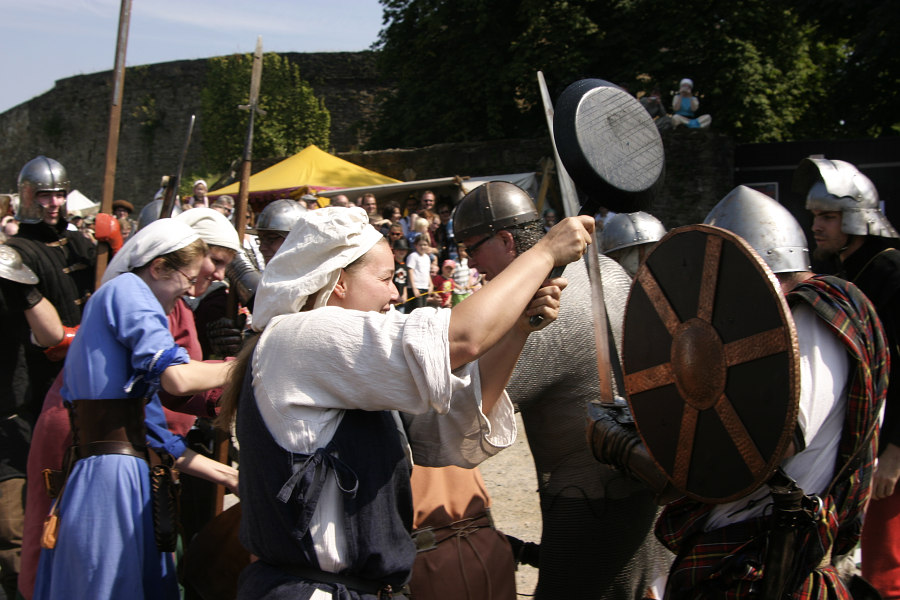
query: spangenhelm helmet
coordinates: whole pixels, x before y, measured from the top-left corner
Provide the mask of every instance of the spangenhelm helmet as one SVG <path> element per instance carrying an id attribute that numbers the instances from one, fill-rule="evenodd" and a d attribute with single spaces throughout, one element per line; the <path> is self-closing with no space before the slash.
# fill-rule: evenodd
<path id="1" fill-rule="evenodd" d="M 801 226 L 786 208 L 770 197 L 754 189 L 744 186 L 738 186 L 722 199 L 708 214 L 704 223 L 729 230 L 743 238 L 765 261 L 774 273 L 802 272 L 810 270 L 809 253 L 806 237 Z"/>
<path id="2" fill-rule="evenodd" d="M 798 166 L 793 179 L 793 191 L 806 195 L 806 206 L 807 210 L 828 211 L 840 211 L 842 215 L 842 232 L 854 235 L 871 235 L 890 238 L 900 237 L 895 229 L 881 211 L 878 193 L 872 181 L 864 175 L 852 164 L 844 161 L 810 157 L 803 160 Z"/>
<path id="3" fill-rule="evenodd" d="M 629 213 L 618 213 L 611 217 L 599 234 L 599 251 L 604 254 L 633 246 L 657 242 L 667 233 L 663 224 L 655 217 L 643 211 Z"/>
<path id="4" fill-rule="evenodd" d="M 18 177 L 19 207 L 15 216 L 18 221 L 32 224 L 41 222 L 44 218 L 44 209 L 36 200 L 36 193 L 47 191 L 61 191 L 67 194 L 69 190 L 69 180 L 65 168 L 57 161 L 41 155 L 28 162 L 21 170 Z M 63 204 L 59 212 L 61 219 L 66 217 L 65 204 Z"/>
<path id="5" fill-rule="evenodd" d="M 463 197 L 457 206 L 452 217 L 455 240 L 462 240 L 469 237 L 494 233 L 510 227 L 539 220 L 540 216 L 527 192 L 512 183 L 501 181 L 491 181 L 481 185 Z"/>
<path id="6" fill-rule="evenodd" d="M 269 203 L 257 217 L 255 228 L 250 233 L 256 233 L 260 231 L 272 231 L 289 232 L 295 224 L 307 210 L 296 201 L 289 199 L 280 199 Z"/>

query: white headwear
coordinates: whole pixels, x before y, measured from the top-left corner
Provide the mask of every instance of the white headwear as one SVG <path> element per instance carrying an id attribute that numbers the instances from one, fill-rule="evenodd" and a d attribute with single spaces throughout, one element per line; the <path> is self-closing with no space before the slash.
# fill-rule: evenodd
<path id="1" fill-rule="evenodd" d="M 178 214 L 174 219 L 187 224 L 209 245 L 221 246 L 239 252 L 242 248 L 235 228 L 223 214 L 216 210 L 204 207 L 198 207 Z"/>
<path id="2" fill-rule="evenodd" d="M 197 187 L 198 184 L 202 184 L 206 187 L 208 187 L 208 186 L 205 180 L 199 179 L 195 181 L 192 186 L 192 189 Z"/>
<path id="3" fill-rule="evenodd" d="M 368 215 L 361 207 L 349 207 L 328 207 L 304 213 L 292 228 L 280 249 L 266 266 L 255 298 L 252 322 L 255 330 L 262 331 L 270 320 L 279 315 L 300 312 L 311 295 L 321 291 L 316 300 L 314 308 L 324 306 L 339 278 L 342 269 L 362 256 L 385 237 L 369 223 Z"/>
<path id="4" fill-rule="evenodd" d="M 137 233 L 130 237 L 110 262 L 103 276 L 101 284 L 105 283 L 120 274 L 131 271 L 147 264 L 155 258 L 178 250 L 199 239 L 198 235 L 190 226 L 175 219 L 165 218 L 155 221 L 140 229 Z"/>
<path id="5" fill-rule="evenodd" d="M 692 90 L 693 86 L 693 82 L 691 79 L 687 78 L 683 78 L 680 82 L 680 83 L 679 87 L 683 87 L 686 86 L 691 88 Z"/>

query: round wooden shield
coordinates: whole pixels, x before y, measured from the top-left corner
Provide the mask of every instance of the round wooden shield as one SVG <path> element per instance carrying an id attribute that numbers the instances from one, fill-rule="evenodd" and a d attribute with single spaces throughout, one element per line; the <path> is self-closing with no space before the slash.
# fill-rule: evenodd
<path id="1" fill-rule="evenodd" d="M 657 182 L 664 168 L 664 154 L 662 140 L 652 118 L 636 98 L 612 83 L 599 79 L 585 79 L 571 84 L 561 95 L 555 108 L 553 128 L 558 153 L 568 173 L 579 188 L 593 197 L 596 202 L 615 212 L 633 212 L 645 204 L 642 194 Z"/>
<path id="2" fill-rule="evenodd" d="M 766 481 L 785 455 L 797 420 L 800 380 L 796 333 L 791 315 L 775 277 L 765 263 L 743 239 L 729 231 L 706 225 L 692 225 L 671 230 L 653 249 L 637 273 L 628 299 L 623 338 L 623 372 L 629 405 L 641 437 L 658 467 L 667 475 L 673 486 L 695 499 L 709 503 L 724 503 L 744 496 Z"/>

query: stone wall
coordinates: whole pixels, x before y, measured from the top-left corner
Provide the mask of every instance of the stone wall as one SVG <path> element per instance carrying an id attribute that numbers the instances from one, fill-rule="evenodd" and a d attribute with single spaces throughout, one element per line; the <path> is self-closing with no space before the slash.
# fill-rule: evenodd
<path id="1" fill-rule="evenodd" d="M 639 207 L 657 216 L 668 228 L 702 222 L 709 210 L 733 188 L 734 144 L 730 138 L 705 130 L 682 129 L 663 133 L 666 164 L 661 180 L 649 196 L 647 205 Z M 542 160 L 552 155 L 549 138 L 527 140 L 511 140 L 463 144 L 443 144 L 417 149 L 396 149 L 360 152 L 338 153 L 341 158 L 401 180 L 434 178 L 452 176 L 484 176 L 534 171 L 539 173 Z M 551 189 L 549 202 L 559 209 L 558 189 Z"/>
<path id="2" fill-rule="evenodd" d="M 360 151 L 377 110 L 377 96 L 387 88 L 375 69 L 375 56 L 373 52 L 285 54 L 299 66 L 301 76 L 311 84 L 317 96 L 323 97 L 332 117 L 331 149 L 344 159 L 402 180 L 540 171 L 542 160 L 552 155 L 549 138 L 438 145 L 420 149 Z M 115 197 L 128 199 L 140 208 L 149 201 L 158 188 L 161 175 L 173 173 L 178 163 L 190 114 L 198 115 L 184 170 L 185 176 L 200 169 L 202 144 L 200 94 L 206 74 L 206 59 L 131 67 L 126 70 L 115 191 Z M 0 193 L 15 191 L 17 173 L 23 164 L 40 153 L 55 158 L 66 166 L 73 186 L 95 201 L 101 199 L 109 114 L 112 71 L 59 79 L 53 89 L 0 115 Z M 700 221 L 715 202 L 731 189 L 734 149 L 731 140 L 707 131 L 678 130 L 665 134 L 666 176 L 647 209 L 657 215 L 668 227 Z M 255 157 L 254 172 L 276 161 L 271 157 Z M 558 207 L 558 193 L 551 189 L 550 202 Z"/>
<path id="3" fill-rule="evenodd" d="M 206 59 L 130 67 L 126 70 L 116 175 L 115 196 L 142 205 L 150 200 L 158 187 L 161 175 L 174 172 L 178 164 L 191 113 L 197 118 L 184 169 L 185 175 L 200 169 L 202 143 L 200 97 L 206 74 Z M 17 174 L 22 165 L 36 155 L 42 154 L 55 158 L 64 164 L 75 187 L 94 200 L 101 199 L 110 108 L 112 71 L 59 79 L 52 90 L 0 114 L 0 193 L 15 191 Z M 374 52 L 289 54 L 284 55 L 297 64 L 302 78 L 311 84 L 316 95 L 323 98 L 332 118 L 331 150 L 345 151 L 361 147 L 377 106 L 375 98 L 385 87 L 377 76 Z"/>

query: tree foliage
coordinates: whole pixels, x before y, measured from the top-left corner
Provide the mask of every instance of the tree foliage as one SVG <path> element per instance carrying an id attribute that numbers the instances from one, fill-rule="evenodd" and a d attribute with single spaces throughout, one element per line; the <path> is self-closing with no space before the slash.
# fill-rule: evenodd
<path id="1" fill-rule="evenodd" d="M 322 100 L 315 97 L 309 84 L 302 80 L 297 65 L 274 53 L 265 53 L 263 63 L 258 106 L 265 111 L 265 115 L 256 115 L 254 123 L 253 156 L 284 156 L 293 154 L 312 144 L 325 148 L 329 147 L 330 115 Z M 223 171 L 235 160 L 242 157 L 246 137 L 249 113 L 238 106 L 248 104 L 252 62 L 252 54 L 243 54 L 209 59 L 205 86 L 202 92 L 202 106 L 201 125 L 207 169 L 211 171 Z"/>
<path id="2" fill-rule="evenodd" d="M 382 116 L 370 143 L 371 147 L 424 145 L 432 143 L 541 135 L 545 129 L 535 73 L 543 70 L 554 99 L 571 82 L 586 77 L 602 78 L 626 87 L 636 96 L 658 85 L 666 99 L 676 92 L 680 78 L 692 77 L 701 102 L 700 112 L 713 114 L 713 127 L 743 142 L 896 134 L 899 120 L 887 107 L 896 105 L 900 56 L 896 51 L 899 25 L 891 0 L 862 0 L 859 4 L 838 0 L 690 0 L 666 3 L 650 0 L 383 0 L 385 25 L 378 40 L 381 72 L 395 81 L 395 92 L 384 99 Z M 879 95 L 871 99 L 869 88 Z"/>

